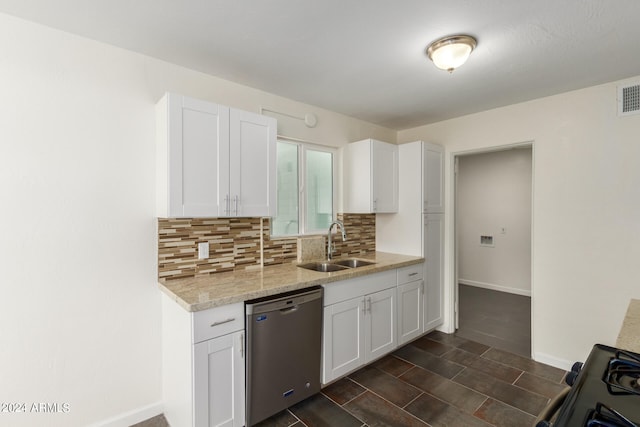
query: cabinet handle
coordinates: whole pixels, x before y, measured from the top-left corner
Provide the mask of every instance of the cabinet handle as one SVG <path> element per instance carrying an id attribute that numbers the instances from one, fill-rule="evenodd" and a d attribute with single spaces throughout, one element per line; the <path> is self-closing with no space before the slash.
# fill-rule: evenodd
<path id="1" fill-rule="evenodd" d="M 419 273 L 415 272 L 412 272 L 414 273 L 410 273 L 408 276 L 410 277 L 415 276 Z"/>
<path id="2" fill-rule="evenodd" d="M 224 211 L 226 216 L 230 215 L 230 198 L 228 194 L 225 197 L 225 211 Z"/>
<path id="3" fill-rule="evenodd" d="M 373 204 L 373 212 L 376 212 L 377 208 L 377 199 L 374 199 Z"/>
<path id="4" fill-rule="evenodd" d="M 368 308 L 367 309 L 370 315 L 371 313 L 371 297 L 367 297 L 366 300 Z"/>
<path id="5" fill-rule="evenodd" d="M 235 318 L 230 318 L 225 320 L 219 321 L 217 321 L 211 324 L 210 327 L 213 327 L 228 323 L 235 321 Z"/>
<path id="6" fill-rule="evenodd" d="M 367 309 L 367 299 L 365 298 L 363 298 L 363 315 L 366 315 Z"/>
<path id="7" fill-rule="evenodd" d="M 234 198 L 234 215 L 237 216 L 238 216 L 238 208 L 239 198 L 237 194 Z"/>
<path id="8" fill-rule="evenodd" d="M 241 333 L 239 338 L 240 342 L 240 352 L 241 358 L 244 358 L 244 335 L 245 334 Z"/>

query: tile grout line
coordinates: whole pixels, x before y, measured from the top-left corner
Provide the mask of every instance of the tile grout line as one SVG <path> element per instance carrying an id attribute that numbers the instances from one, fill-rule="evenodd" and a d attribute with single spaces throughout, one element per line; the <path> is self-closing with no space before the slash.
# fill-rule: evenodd
<path id="1" fill-rule="evenodd" d="M 418 417 L 396 404 L 390 401 L 377 393 L 354 380 L 351 380 L 363 387 L 367 391 L 378 397 L 383 400 L 402 411 L 413 418 L 414 418 L 425 424 L 430 425 L 425 421 Z M 424 392 L 416 387 L 410 384 L 403 381 L 404 383 L 420 392 L 420 395 L 424 394 Z M 345 408 L 345 410 L 354 416 L 349 410 Z M 417 399 L 417 397 L 414 399 L 413 400 Z M 393 377 L 392 375 L 389 376 Z"/>

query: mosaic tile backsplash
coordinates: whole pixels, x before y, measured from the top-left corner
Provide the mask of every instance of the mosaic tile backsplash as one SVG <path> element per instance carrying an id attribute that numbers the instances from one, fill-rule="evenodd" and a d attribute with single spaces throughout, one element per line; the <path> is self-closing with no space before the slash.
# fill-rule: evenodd
<path id="1" fill-rule="evenodd" d="M 221 272 L 254 269 L 280 264 L 297 262 L 297 237 L 271 239 L 270 234 L 271 222 L 269 218 L 202 218 L 158 219 L 158 278 L 168 280 L 213 274 Z M 375 214 L 338 214 L 338 219 L 344 222 L 348 241 L 344 242 L 336 235 L 336 256 L 345 255 L 356 256 L 375 251 Z M 198 244 L 202 242 L 209 242 L 209 259 L 198 260 Z"/>

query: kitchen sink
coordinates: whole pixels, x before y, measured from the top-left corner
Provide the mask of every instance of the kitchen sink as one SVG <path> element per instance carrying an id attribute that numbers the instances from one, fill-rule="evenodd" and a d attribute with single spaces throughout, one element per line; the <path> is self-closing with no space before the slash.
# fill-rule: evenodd
<path id="1" fill-rule="evenodd" d="M 310 270 L 321 272 L 331 272 L 344 270 L 349 268 L 344 266 L 333 263 L 325 262 L 312 262 L 298 265 L 298 267 Z"/>
<path id="2" fill-rule="evenodd" d="M 350 268 L 356 268 L 369 265 L 374 264 L 374 263 L 370 261 L 366 261 L 352 258 L 350 259 L 337 260 L 332 263 L 337 265 L 344 266 Z"/>
<path id="3" fill-rule="evenodd" d="M 299 264 L 298 267 L 310 270 L 321 272 L 331 272 L 340 271 L 353 268 L 356 268 L 369 265 L 374 264 L 374 262 L 357 259 L 353 258 L 344 259 L 327 262 L 312 262 L 303 264 Z"/>

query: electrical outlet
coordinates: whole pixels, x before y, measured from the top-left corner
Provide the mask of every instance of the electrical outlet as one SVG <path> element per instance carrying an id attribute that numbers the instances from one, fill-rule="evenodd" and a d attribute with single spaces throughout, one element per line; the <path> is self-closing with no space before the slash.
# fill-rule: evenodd
<path id="1" fill-rule="evenodd" d="M 202 243 L 198 243 L 198 259 L 205 259 L 209 258 L 209 243 L 207 242 L 200 242 Z"/>

